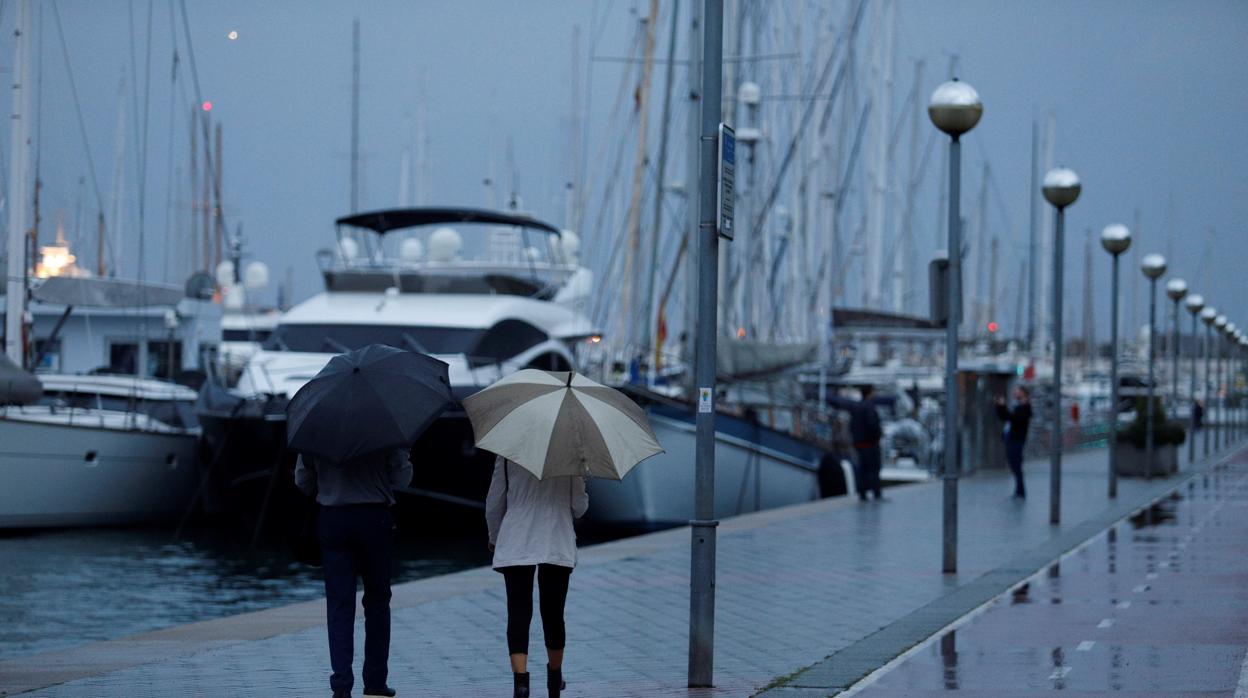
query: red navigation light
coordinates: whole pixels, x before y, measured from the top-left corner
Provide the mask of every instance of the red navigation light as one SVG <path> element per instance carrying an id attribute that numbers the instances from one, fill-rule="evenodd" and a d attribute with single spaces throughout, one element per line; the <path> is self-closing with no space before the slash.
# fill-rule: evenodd
<path id="1" fill-rule="evenodd" d="M 206 112 L 210 112 L 213 108 L 212 102 L 205 100 L 201 105 L 201 109 Z"/>
<path id="2" fill-rule="evenodd" d="M 998 330 L 999 326 L 995 321 L 990 321 L 987 325 L 987 330 L 991 333 L 995 334 Z"/>

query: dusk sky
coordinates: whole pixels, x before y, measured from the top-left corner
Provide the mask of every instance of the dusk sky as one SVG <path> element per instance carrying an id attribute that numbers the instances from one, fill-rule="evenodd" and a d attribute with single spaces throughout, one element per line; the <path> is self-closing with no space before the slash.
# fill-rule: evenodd
<path id="1" fill-rule="evenodd" d="M 291 267 L 296 300 L 318 291 L 313 252 L 332 243 L 332 219 L 348 212 L 351 22 L 358 16 L 362 35 L 362 209 L 397 205 L 400 153 L 424 104 L 431 181 L 421 203 L 484 205 L 482 181 L 494 160 L 496 177 L 509 186 L 506 159 L 510 141 L 526 210 L 563 224 L 562 186 L 567 174 L 573 26 L 580 25 L 583 54 L 627 56 L 637 16 L 649 6 L 636 0 L 557 0 L 433 2 L 187 2 L 186 9 L 202 95 L 196 96 L 178 1 L 158 0 L 152 14 L 146 173 L 147 277 L 181 282 L 185 275 L 189 113 L 200 98 L 213 101 L 212 119 L 224 126 L 224 196 L 228 226 L 242 224 L 251 257 L 270 264 L 275 282 Z M 1132 225 L 1139 210 L 1136 250 L 1171 252 L 1171 269 L 1242 325 L 1248 325 L 1233 295 L 1242 292 L 1248 212 L 1248 4 L 1240 2 L 1013 2 L 957 0 L 899 3 L 893 119 L 911 86 L 914 59 L 926 61 L 924 99 L 947 75 L 950 56 L 957 54 L 959 76 L 979 89 L 986 115 L 965 146 L 963 211 L 974 207 L 983 159 L 990 161 L 996 188 L 990 208 L 1008 255 L 1002 284 L 1013 283 L 1027 229 L 1032 120 L 1056 119 L 1056 161 L 1079 171 L 1084 195 L 1068 212 L 1068 327 L 1080 327 L 1084 232 L 1116 221 Z M 106 216 L 113 217 L 119 112 L 124 116 L 124 222 L 116 251 L 124 277 L 137 274 L 139 163 L 144 97 L 148 2 L 60 0 L 58 6 Z M 60 215 L 81 259 L 93 264 L 96 197 L 74 108 L 51 2 L 39 3 L 42 89 L 38 128 L 45 240 Z M 607 165 L 592 158 L 602 141 L 619 137 L 605 130 L 624 66 L 601 61 L 590 64 L 589 174 L 600 187 Z M 920 255 L 934 248 L 940 159 L 933 158 L 920 201 Z M 11 79 L 14 3 L 4 3 L 0 17 L 0 62 Z M 1106 317 L 1109 257 L 1094 248 L 1098 315 Z M 846 2 L 808 2 L 805 15 L 842 23 Z M 169 88 L 175 31 L 180 63 L 176 93 Z M 675 153 L 683 153 L 684 117 L 674 116 Z M 607 244 L 594 230 L 581 230 L 587 246 Z M 9 138 L 0 149 L 7 182 Z M 672 1 L 665 0 L 660 52 Z M 660 93 L 662 70 L 655 69 L 655 95 Z M 10 109 L 4 89 L 0 107 Z"/>

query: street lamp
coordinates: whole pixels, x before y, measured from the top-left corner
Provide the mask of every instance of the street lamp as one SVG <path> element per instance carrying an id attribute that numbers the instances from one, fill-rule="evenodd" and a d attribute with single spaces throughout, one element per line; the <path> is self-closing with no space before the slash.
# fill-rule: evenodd
<path id="1" fill-rule="evenodd" d="M 1118 373 L 1119 353 L 1118 349 L 1119 311 L 1119 259 L 1122 253 L 1129 249 L 1131 242 L 1131 233 L 1124 224 L 1111 224 L 1104 228 L 1101 235 L 1101 243 L 1104 249 L 1112 255 L 1111 295 L 1111 405 L 1109 422 L 1108 481 L 1108 497 L 1115 498 L 1117 493 L 1117 438 L 1118 414 L 1120 406 Z"/>
<path id="2" fill-rule="evenodd" d="M 1195 461 L 1195 439 L 1197 424 L 1196 418 L 1197 392 L 1196 382 L 1198 350 L 1196 345 L 1198 328 L 1197 324 L 1200 313 L 1204 306 L 1204 300 L 1202 295 L 1193 293 L 1186 296 L 1184 303 L 1186 308 L 1192 315 L 1192 338 L 1190 389 L 1191 412 L 1189 442 L 1189 464 Z"/>
<path id="3" fill-rule="evenodd" d="M 949 159 L 949 216 L 948 220 L 949 280 L 947 294 L 945 377 L 945 405 L 943 467 L 942 568 L 943 573 L 954 573 L 957 569 L 957 483 L 960 466 L 958 455 L 958 399 L 957 376 L 958 330 L 960 322 L 961 275 L 960 204 L 960 136 L 975 127 L 982 116 L 983 106 L 979 96 L 973 87 L 955 78 L 938 86 L 931 96 L 928 107 L 929 118 L 938 129 L 950 136 Z"/>
<path id="4" fill-rule="evenodd" d="M 1200 317 L 1206 326 L 1206 335 L 1204 343 L 1205 366 L 1204 377 L 1204 387 L 1206 422 L 1204 431 L 1203 448 L 1204 456 L 1208 457 L 1210 449 L 1210 431 L 1212 419 L 1211 372 L 1212 342 L 1212 330 L 1218 315 L 1216 308 L 1207 305 L 1200 313 Z"/>
<path id="5" fill-rule="evenodd" d="M 1046 173 L 1042 185 L 1042 191 L 1045 199 L 1056 208 L 1053 266 L 1053 294 L 1054 379 L 1053 423 L 1050 480 L 1050 523 L 1057 526 L 1060 522 L 1062 422 L 1061 398 L 1063 342 L 1063 302 L 1064 210 L 1078 199 L 1081 192 L 1081 184 L 1076 172 L 1066 168 L 1056 168 Z"/>
<path id="6" fill-rule="evenodd" d="M 1150 282 L 1150 301 L 1148 363 L 1148 398 L 1145 406 L 1147 430 L 1145 477 L 1151 478 L 1153 469 L 1154 447 L 1155 440 L 1154 429 L 1155 373 L 1155 360 L 1156 344 L 1155 339 L 1156 317 L 1156 280 L 1166 272 L 1166 259 L 1160 254 L 1150 254 L 1145 256 L 1141 262 L 1141 270 Z"/>
<path id="7" fill-rule="evenodd" d="M 1181 336 L 1179 325 L 1179 307 L 1180 303 L 1187 293 L 1187 283 L 1182 278 L 1174 278 L 1167 282 L 1165 290 L 1166 294 L 1173 303 L 1173 347 L 1171 352 L 1172 356 L 1172 403 L 1177 407 L 1179 397 L 1178 390 L 1178 373 Z"/>
<path id="8" fill-rule="evenodd" d="M 1219 314 L 1214 321 L 1215 337 L 1217 341 L 1215 345 L 1216 349 L 1215 361 L 1216 381 L 1215 385 L 1218 397 L 1218 429 L 1214 437 L 1216 450 L 1221 450 L 1225 444 L 1222 423 L 1225 417 L 1225 401 L 1223 396 L 1222 387 L 1224 379 L 1224 348 L 1222 343 L 1224 331 L 1229 321 L 1225 315 Z"/>

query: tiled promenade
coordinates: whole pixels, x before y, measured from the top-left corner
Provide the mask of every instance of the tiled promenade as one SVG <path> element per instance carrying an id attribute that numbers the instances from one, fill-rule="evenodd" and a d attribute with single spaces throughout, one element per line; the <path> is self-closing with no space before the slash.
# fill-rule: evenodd
<path id="1" fill-rule="evenodd" d="M 887 501 L 862 504 L 849 497 L 738 517 L 721 524 L 718 553 L 715 690 L 686 690 L 689 531 L 678 529 L 585 548 L 572 581 L 567 610 L 569 642 L 565 667 L 569 696 L 750 696 L 814 664 L 796 687 L 776 687 L 765 695 L 826 695 L 865 675 L 1141 505 L 1179 485 L 1185 475 L 1149 482 L 1122 480 L 1117 503 L 1106 500 L 1103 450 L 1066 455 L 1063 526 L 1048 525 L 1047 461 L 1027 463 L 1029 498 L 1024 504 L 1009 499 L 1009 476 L 997 472 L 964 479 L 961 487 L 960 572 L 956 575 L 940 575 L 940 485 L 931 483 L 889 489 Z M 0 662 L 0 694 L 35 690 L 34 696 L 164 696 L 327 695 L 328 662 L 320 601 L 178 627 L 129 638 Z M 395 589 L 391 684 L 405 696 L 510 696 L 504 636 L 503 580 L 490 569 L 477 569 L 400 585 Z M 533 629 L 535 679 L 540 685 L 544 663 L 539 619 Z"/>

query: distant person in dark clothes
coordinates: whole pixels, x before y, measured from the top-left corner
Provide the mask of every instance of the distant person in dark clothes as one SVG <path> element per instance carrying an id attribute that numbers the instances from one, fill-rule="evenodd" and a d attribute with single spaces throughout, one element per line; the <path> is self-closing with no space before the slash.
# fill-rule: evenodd
<path id="1" fill-rule="evenodd" d="M 410 484 L 413 472 L 406 449 L 369 455 L 342 465 L 300 455 L 295 472 L 296 485 L 307 495 L 314 494 L 321 507 L 318 520 L 318 535 L 322 548 L 326 596 L 328 641 L 332 673 L 330 683 L 334 698 L 350 698 L 354 682 L 353 665 L 357 577 L 362 577 L 364 590 L 365 642 L 362 676 L 365 696 L 395 696 L 396 692 L 387 686 L 391 623 L 390 618 L 393 519 L 390 508 L 395 502 L 394 489 Z"/>
<path id="2" fill-rule="evenodd" d="M 833 395 L 827 398 L 828 404 L 833 407 L 848 412 L 850 417 L 850 432 L 857 458 L 856 468 L 857 486 L 859 498 L 866 501 L 868 492 L 872 492 L 877 500 L 883 497 L 880 479 L 881 460 L 880 441 L 883 434 L 878 413 L 875 404 L 873 386 L 865 385 L 860 388 L 862 400 L 852 400 Z"/>
<path id="3" fill-rule="evenodd" d="M 1205 410 L 1202 401 L 1198 400 L 1194 402 L 1192 416 L 1195 430 L 1202 430 L 1204 425 L 1203 421 Z"/>
<path id="4" fill-rule="evenodd" d="M 1015 490 L 1013 496 L 1019 499 L 1025 498 L 1025 489 L 1022 471 L 1023 453 L 1032 414 L 1029 390 L 1023 386 L 1016 386 L 1014 392 L 1014 408 L 1010 408 L 1002 397 L 996 400 L 996 411 L 999 417 L 1005 424 L 1003 431 L 1007 462 L 1015 480 Z"/>

